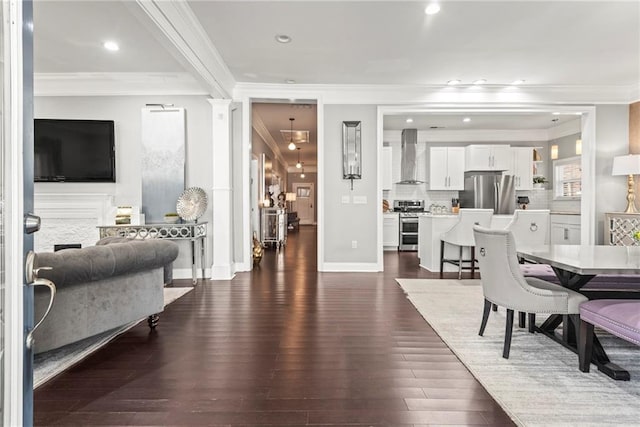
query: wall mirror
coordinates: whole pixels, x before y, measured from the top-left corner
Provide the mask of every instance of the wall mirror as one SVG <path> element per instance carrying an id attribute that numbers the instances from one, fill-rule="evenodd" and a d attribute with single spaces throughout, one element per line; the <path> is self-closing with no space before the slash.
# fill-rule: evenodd
<path id="1" fill-rule="evenodd" d="M 342 137 L 343 141 L 343 179 L 361 179 L 361 121 L 343 121 Z"/>

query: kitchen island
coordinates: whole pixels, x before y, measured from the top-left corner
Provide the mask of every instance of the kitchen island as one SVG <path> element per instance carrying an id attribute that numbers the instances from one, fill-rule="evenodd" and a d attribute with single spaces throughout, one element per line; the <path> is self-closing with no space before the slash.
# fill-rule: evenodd
<path id="1" fill-rule="evenodd" d="M 419 219 L 418 256 L 421 267 L 433 272 L 440 272 L 440 238 L 441 234 L 451 228 L 458 220 L 457 214 L 438 214 L 424 213 L 419 215 Z M 491 228 L 496 228 L 501 229 L 506 227 L 513 218 L 513 215 L 493 215 L 491 224 Z M 445 250 L 447 258 L 458 258 L 458 249 L 450 245 L 446 245 Z M 445 263 L 444 271 L 451 272 L 457 271 L 457 266 Z M 467 259 L 471 256 L 467 247 L 462 255 Z"/>

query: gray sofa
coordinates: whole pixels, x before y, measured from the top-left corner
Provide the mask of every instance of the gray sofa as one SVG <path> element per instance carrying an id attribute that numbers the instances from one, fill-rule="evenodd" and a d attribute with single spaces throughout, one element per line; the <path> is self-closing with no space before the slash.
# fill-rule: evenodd
<path id="1" fill-rule="evenodd" d="M 172 263 L 177 257 L 179 249 L 174 242 L 159 239 L 141 240 L 120 240 L 100 241 L 96 246 L 79 249 L 68 249 L 52 253 L 36 253 L 33 268 L 52 267 L 52 270 L 40 270 L 39 276 L 53 281 L 57 288 L 57 295 L 50 313 L 34 334 L 36 354 L 60 347 L 156 314 L 163 311 L 164 303 L 163 290 L 165 282 L 165 269 L 170 271 Z M 41 318 L 49 303 L 49 291 L 40 287 L 35 288 L 35 321 Z"/>

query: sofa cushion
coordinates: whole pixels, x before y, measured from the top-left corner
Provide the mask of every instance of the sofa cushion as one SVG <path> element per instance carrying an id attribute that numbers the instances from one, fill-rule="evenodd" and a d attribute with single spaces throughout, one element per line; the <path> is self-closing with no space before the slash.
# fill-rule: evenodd
<path id="1" fill-rule="evenodd" d="M 640 346 L 640 301 L 634 300 L 600 299 L 602 300 L 594 300 L 583 303 L 580 307 L 580 315 L 581 319 L 605 330 L 617 336 L 635 344 Z"/>
<path id="2" fill-rule="evenodd" d="M 173 262 L 178 256 L 179 248 L 177 244 L 168 240 L 154 239 L 147 240 L 131 240 L 126 242 L 101 245 L 79 249 L 72 249 L 51 253 L 37 253 L 34 262 L 34 269 L 46 266 L 52 267 L 52 270 L 41 270 L 38 276 L 52 280 L 59 287 L 100 280 L 108 277 L 117 276 L 129 273 L 163 267 Z"/>

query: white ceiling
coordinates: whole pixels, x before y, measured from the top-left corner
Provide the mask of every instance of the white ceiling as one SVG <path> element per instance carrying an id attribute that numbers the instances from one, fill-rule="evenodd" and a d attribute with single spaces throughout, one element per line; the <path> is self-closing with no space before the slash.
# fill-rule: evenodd
<path id="1" fill-rule="evenodd" d="M 640 3 L 635 1 L 441 1 L 442 11 L 430 17 L 423 12 L 427 1 L 188 1 L 237 81 L 283 83 L 290 78 L 299 83 L 336 84 L 442 84 L 453 78 L 469 83 L 482 77 L 490 84 L 506 84 L 521 78 L 534 85 L 634 85 L 640 81 Z M 275 42 L 275 34 L 287 34 L 293 39 L 288 45 Z"/>
<path id="2" fill-rule="evenodd" d="M 451 79 L 461 79 L 464 85 L 483 77 L 489 87 L 500 87 L 518 79 L 526 79 L 525 85 L 544 88 L 625 87 L 631 92 L 640 85 L 640 1 L 481 1 L 441 1 L 442 11 L 433 17 L 424 14 L 425 1 L 237 1 L 199 0 L 186 3 L 202 26 L 203 32 L 237 82 L 282 84 L 290 78 L 299 84 L 440 85 Z M 135 1 L 34 0 L 34 63 L 36 73 L 193 73 L 194 69 Z M 552 122 L 548 115 L 513 116 L 509 115 L 473 116 L 470 123 L 461 123 L 462 115 L 430 115 L 413 116 L 413 128 L 444 126 L 449 129 L 545 129 L 576 117 L 558 116 L 560 122 Z M 289 116 L 297 117 L 293 129 L 309 129 L 315 146 L 315 117 L 306 117 L 307 110 L 291 115 L 291 104 L 275 104 L 268 108 L 258 105 L 257 110 L 274 141 L 282 142 L 281 130 L 289 128 Z M 404 116 L 385 116 L 385 129 L 408 128 Z M 114 53 L 102 49 L 102 43 L 109 39 L 119 42 L 121 51 Z M 289 44 L 276 43 L 275 34 L 287 34 L 293 39 Z M 313 153 L 311 147 L 302 156 Z"/>

